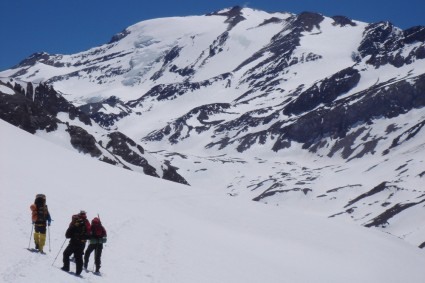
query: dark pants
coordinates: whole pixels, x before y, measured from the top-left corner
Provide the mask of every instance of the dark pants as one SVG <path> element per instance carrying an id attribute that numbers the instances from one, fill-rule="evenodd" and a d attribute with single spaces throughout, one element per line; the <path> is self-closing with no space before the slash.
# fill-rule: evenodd
<path id="1" fill-rule="evenodd" d="M 41 233 L 42 234 L 46 234 L 46 230 L 47 230 L 46 224 L 35 224 L 34 227 L 35 232 Z"/>
<path id="2" fill-rule="evenodd" d="M 85 245 L 85 242 L 79 241 L 70 241 L 70 242 L 66 249 L 64 250 L 63 255 L 63 270 L 69 271 L 70 263 L 70 259 L 69 259 L 72 254 L 74 254 L 75 261 L 76 265 L 76 273 L 77 275 L 81 274 L 83 266 L 83 257 Z"/>
<path id="3" fill-rule="evenodd" d="M 98 272 L 100 268 L 101 264 L 101 253 L 102 255 L 103 244 L 99 243 L 101 244 L 90 244 L 87 249 L 84 256 L 84 264 L 86 268 L 88 266 L 89 258 L 92 252 L 94 251 L 95 253 L 95 259 L 96 271 Z"/>

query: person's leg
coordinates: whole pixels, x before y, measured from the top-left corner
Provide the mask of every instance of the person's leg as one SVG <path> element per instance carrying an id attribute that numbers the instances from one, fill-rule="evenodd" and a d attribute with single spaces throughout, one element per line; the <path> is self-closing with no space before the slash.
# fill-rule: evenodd
<path id="1" fill-rule="evenodd" d="M 34 232 L 34 237 L 35 249 L 39 250 L 37 249 L 39 249 L 40 233 L 38 232 Z"/>
<path id="2" fill-rule="evenodd" d="M 88 268 L 88 264 L 89 260 L 91 254 L 95 248 L 95 245 L 94 244 L 90 244 L 86 250 L 84 256 L 84 268 L 86 269 Z"/>
<path id="3" fill-rule="evenodd" d="M 76 274 L 79 275 L 81 274 L 83 267 L 83 257 L 85 245 L 85 243 L 79 243 L 75 250 L 74 254 L 75 258 L 76 268 Z"/>
<path id="4" fill-rule="evenodd" d="M 44 225 L 36 224 L 35 227 L 34 239 L 36 247 L 39 251 L 43 252 L 43 249 L 45 245 L 46 237 L 46 226 Z"/>
<path id="5" fill-rule="evenodd" d="M 101 263 L 101 257 L 103 246 L 103 244 L 98 244 L 96 245 L 95 254 L 95 258 L 96 272 L 98 272 L 100 271 Z"/>
<path id="6" fill-rule="evenodd" d="M 70 243 L 64 251 L 63 254 L 63 265 L 62 270 L 67 271 L 69 271 L 70 267 L 70 262 L 69 258 L 72 254 L 74 251 L 73 247 Z"/>
<path id="7" fill-rule="evenodd" d="M 43 253 L 44 252 L 43 250 L 45 245 L 46 239 L 46 234 L 40 233 L 39 236 L 39 240 L 38 247 L 39 251 Z"/>

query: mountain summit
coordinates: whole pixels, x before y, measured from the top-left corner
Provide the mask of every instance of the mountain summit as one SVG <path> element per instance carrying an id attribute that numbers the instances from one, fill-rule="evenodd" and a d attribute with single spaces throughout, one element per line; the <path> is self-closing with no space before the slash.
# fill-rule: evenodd
<path id="1" fill-rule="evenodd" d="M 328 217 L 347 218 L 367 227 L 377 227 L 419 245 L 425 242 L 425 231 L 420 215 L 424 212 L 425 110 L 425 27 L 418 26 L 402 30 L 388 22 L 364 23 L 342 16 L 330 17 L 316 13 L 269 13 L 248 8 L 234 7 L 200 16 L 162 18 L 140 22 L 113 36 L 109 43 L 72 55 L 34 54 L 11 69 L 0 73 L 0 118 L 47 139 L 113 164 L 177 182 L 205 187 L 269 204 L 291 206 L 320 213 Z"/>

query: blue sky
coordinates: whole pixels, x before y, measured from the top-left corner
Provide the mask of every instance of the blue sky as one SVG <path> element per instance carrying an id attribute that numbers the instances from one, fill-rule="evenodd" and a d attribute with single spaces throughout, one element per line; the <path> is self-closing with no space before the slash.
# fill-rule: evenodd
<path id="1" fill-rule="evenodd" d="M 272 12 L 286 12 L 299 13 L 303 11 L 318 12 L 326 16 L 343 15 L 353 19 L 368 22 L 375 22 L 387 20 L 404 29 L 417 25 L 425 25 L 425 0 L 286 0 L 254 0 L 241 2 L 225 0 L 212 0 L 208 1 L 196 0 L 151 0 L 147 1 L 139 0 L 74 0 L 68 1 L 54 0 L 0 0 L 0 70 L 6 69 L 16 64 L 33 53 L 44 51 L 53 54 L 70 54 L 78 52 L 106 43 L 116 33 L 131 25 L 143 20 L 161 17 L 196 15 L 201 15 L 228 7 L 240 5 Z"/>

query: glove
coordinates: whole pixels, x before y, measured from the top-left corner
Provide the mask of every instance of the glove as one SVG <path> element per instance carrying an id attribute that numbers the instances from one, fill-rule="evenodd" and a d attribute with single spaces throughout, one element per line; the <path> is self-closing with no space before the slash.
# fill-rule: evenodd
<path id="1" fill-rule="evenodd" d="M 48 226 L 52 225 L 51 224 L 51 220 L 48 220 Z"/>

